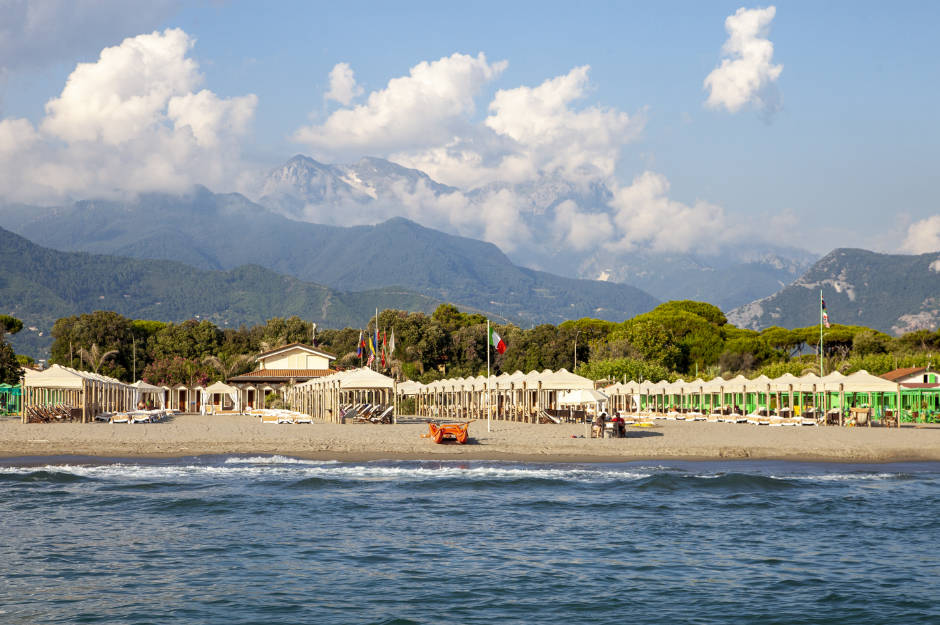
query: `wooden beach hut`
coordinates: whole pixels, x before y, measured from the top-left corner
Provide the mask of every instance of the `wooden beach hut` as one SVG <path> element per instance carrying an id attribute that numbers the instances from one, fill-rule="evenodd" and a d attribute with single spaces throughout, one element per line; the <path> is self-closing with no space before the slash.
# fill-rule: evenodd
<path id="1" fill-rule="evenodd" d="M 134 392 L 131 386 L 113 378 L 99 374 L 74 369 L 56 364 L 42 371 L 27 370 L 24 376 L 22 398 L 23 403 L 22 420 L 25 424 L 31 419 L 43 420 L 54 412 L 59 418 L 80 419 L 84 423 L 90 422 L 99 414 L 130 410 Z"/>

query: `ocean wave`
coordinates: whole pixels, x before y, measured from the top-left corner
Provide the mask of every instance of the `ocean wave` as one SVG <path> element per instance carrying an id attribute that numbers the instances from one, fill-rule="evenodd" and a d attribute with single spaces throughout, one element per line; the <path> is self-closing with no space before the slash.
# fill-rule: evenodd
<path id="1" fill-rule="evenodd" d="M 39 469 L 32 468 L 19 471 L 7 471 L 0 469 L 0 483 L 39 483 L 62 484 L 89 481 L 93 478 L 70 471 L 68 467 L 46 467 Z"/>

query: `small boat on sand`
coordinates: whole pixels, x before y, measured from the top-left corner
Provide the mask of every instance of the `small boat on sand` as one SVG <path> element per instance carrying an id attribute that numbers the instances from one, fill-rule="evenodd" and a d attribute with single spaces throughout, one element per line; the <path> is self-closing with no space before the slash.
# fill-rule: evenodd
<path id="1" fill-rule="evenodd" d="M 431 438 L 434 442 L 439 444 L 446 440 L 454 440 L 459 444 L 465 444 L 469 436 L 468 429 L 471 422 L 451 424 L 444 424 L 428 423 L 429 432 L 421 435 L 424 438 Z"/>

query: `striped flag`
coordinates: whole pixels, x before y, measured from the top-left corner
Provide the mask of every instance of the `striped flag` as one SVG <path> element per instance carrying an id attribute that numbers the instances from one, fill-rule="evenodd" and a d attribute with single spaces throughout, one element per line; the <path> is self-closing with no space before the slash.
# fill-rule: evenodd
<path id="1" fill-rule="evenodd" d="M 357 357 L 361 359 L 363 355 L 363 351 L 365 346 L 365 343 L 363 337 L 363 332 L 361 329 L 357 346 Z"/>
<path id="2" fill-rule="evenodd" d="M 823 325 L 827 328 L 831 327 L 827 310 L 825 302 L 821 293 L 821 309 L 822 321 Z"/>

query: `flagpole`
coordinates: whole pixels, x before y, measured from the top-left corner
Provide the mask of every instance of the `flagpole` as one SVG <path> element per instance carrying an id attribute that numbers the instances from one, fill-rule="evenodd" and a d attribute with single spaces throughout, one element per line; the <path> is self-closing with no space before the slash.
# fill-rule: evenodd
<path id="1" fill-rule="evenodd" d="M 819 346 L 820 368 L 820 377 L 824 377 L 823 350 L 823 294 L 821 289 L 820 292 L 820 313 L 819 317 L 820 339 Z"/>
<path id="2" fill-rule="evenodd" d="M 489 319 L 487 317 L 487 329 L 486 342 L 487 346 L 486 350 L 487 354 L 487 369 L 486 392 L 486 398 L 485 405 L 487 413 L 487 431 L 491 432 L 491 413 L 489 404 L 490 382 L 490 347 L 491 339 Z"/>

